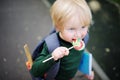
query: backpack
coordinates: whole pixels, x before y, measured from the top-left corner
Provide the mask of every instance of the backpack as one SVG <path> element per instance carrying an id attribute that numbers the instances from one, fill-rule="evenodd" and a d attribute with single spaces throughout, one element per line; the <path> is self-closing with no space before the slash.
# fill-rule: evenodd
<path id="1" fill-rule="evenodd" d="M 53 50 L 60 46 L 59 42 L 55 29 L 53 29 L 49 34 L 48 36 L 42 39 L 38 45 L 34 50 L 32 56 L 33 62 L 38 56 L 39 58 L 39 53 L 42 51 L 44 42 L 46 42 L 49 54 L 50 52 L 51 54 Z M 46 80 L 53 80 L 55 77 L 59 69 L 60 61 L 60 59 L 58 62 L 51 67 L 47 73 Z M 89 37 L 88 32 L 87 34 L 83 40 L 85 44 L 86 45 L 88 41 Z M 32 80 L 45 80 L 40 77 L 37 77 L 37 78 L 31 75 L 32 76 Z M 50 42 L 54 42 L 54 44 L 52 43 Z"/>

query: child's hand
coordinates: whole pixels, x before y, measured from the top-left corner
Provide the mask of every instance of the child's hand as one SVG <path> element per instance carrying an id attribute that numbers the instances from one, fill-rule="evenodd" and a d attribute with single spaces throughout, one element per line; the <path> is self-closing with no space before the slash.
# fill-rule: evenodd
<path id="1" fill-rule="evenodd" d="M 93 80 L 94 78 L 94 72 L 92 70 L 91 75 L 85 75 L 85 77 L 89 80 Z"/>
<path id="2" fill-rule="evenodd" d="M 68 55 L 69 53 L 69 49 L 65 47 L 59 47 L 57 48 L 53 51 L 52 56 L 54 59 L 55 60 L 57 60 L 63 57 Z"/>

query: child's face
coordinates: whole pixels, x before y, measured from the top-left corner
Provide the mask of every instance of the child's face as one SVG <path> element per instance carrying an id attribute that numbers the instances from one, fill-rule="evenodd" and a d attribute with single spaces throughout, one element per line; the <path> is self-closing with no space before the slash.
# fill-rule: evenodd
<path id="1" fill-rule="evenodd" d="M 60 37 L 64 40 L 71 43 L 74 39 L 78 38 L 83 39 L 86 35 L 88 30 L 88 26 L 85 26 L 81 24 L 80 25 L 80 21 L 77 16 L 75 16 L 73 17 L 66 22 L 64 26 L 64 29 L 60 31 Z"/>

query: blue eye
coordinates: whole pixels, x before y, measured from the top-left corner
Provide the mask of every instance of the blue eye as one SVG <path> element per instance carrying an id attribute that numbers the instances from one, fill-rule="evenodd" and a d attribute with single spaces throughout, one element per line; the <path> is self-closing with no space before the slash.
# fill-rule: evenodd
<path id="1" fill-rule="evenodd" d="M 68 28 L 67 30 L 71 32 L 75 31 L 75 28 Z"/>
<path id="2" fill-rule="evenodd" d="M 68 30 L 75 30 L 75 28 L 71 28 Z"/>
<path id="3" fill-rule="evenodd" d="M 82 26 L 82 28 L 85 28 L 85 26 Z"/>

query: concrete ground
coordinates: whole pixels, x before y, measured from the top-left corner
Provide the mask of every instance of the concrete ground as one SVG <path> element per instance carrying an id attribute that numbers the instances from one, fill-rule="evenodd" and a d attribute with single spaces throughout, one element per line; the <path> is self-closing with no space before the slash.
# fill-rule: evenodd
<path id="1" fill-rule="evenodd" d="M 33 51 L 35 46 L 38 44 L 39 40 L 43 38 L 46 34 L 47 35 L 52 27 L 52 24 L 49 13 L 49 8 L 44 4 L 42 0 L 0 0 L 0 80 L 31 80 L 31 77 L 25 65 L 26 57 L 23 48 L 24 44 L 27 43 L 29 47 L 31 52 Z M 81 75 L 80 75 L 79 71 L 74 79 L 75 80 L 87 80 Z M 91 52 L 95 52 L 96 48 L 97 47 L 92 46 L 92 50 L 89 46 L 93 45 L 90 43 L 88 46 L 91 51 Z M 99 76 L 95 75 L 98 76 L 94 79 L 96 80 L 100 80 Z M 94 32 L 94 28 L 95 30 L 94 26 L 91 30 Z M 114 70 L 118 70 L 115 66 Z M 94 35 L 94 33 L 90 34 L 92 35 Z M 116 42 L 117 44 L 117 39 Z M 95 36 L 91 36 L 93 37 Z M 89 41 L 91 42 L 93 41 Z M 116 40 L 116 37 L 115 38 Z M 118 75 L 119 77 L 119 74 Z"/>
<path id="2" fill-rule="evenodd" d="M 0 80 L 31 80 L 31 78 L 28 71 L 27 70 L 25 65 L 26 57 L 23 48 L 24 44 L 27 43 L 30 48 L 31 52 L 32 52 L 34 48 L 42 37 L 46 35 L 48 33 L 52 26 L 51 20 L 49 14 L 48 8 L 45 6 L 41 0 L 2 0 L 2 1 L 0 0 Z"/>

